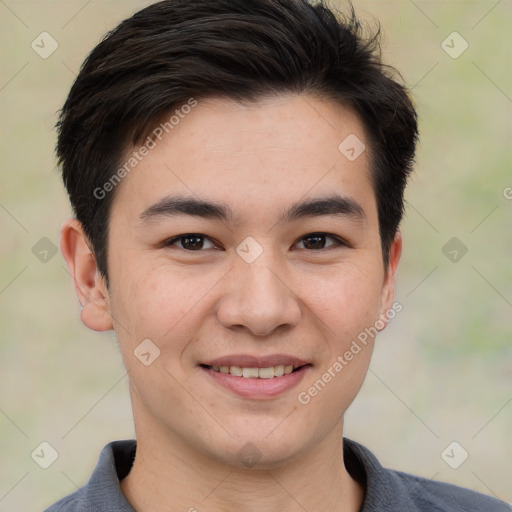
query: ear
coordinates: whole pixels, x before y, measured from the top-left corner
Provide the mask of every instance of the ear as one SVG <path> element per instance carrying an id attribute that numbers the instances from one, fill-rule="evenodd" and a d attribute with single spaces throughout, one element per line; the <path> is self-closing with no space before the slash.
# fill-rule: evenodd
<path id="1" fill-rule="evenodd" d="M 396 272 L 400 259 L 402 251 L 402 237 L 400 231 L 397 231 L 389 251 L 389 259 L 381 294 L 380 319 L 384 325 L 380 330 L 384 329 L 388 322 L 388 316 L 386 313 L 392 308 L 394 296 Z"/>
<path id="2" fill-rule="evenodd" d="M 96 331 L 105 331 L 114 329 L 110 312 L 109 297 L 105 279 L 99 272 L 91 245 L 79 221 L 75 219 L 68 219 L 61 227 L 61 239 L 60 243 L 61 251 L 73 278 L 76 292 L 81 306 L 81 320 L 89 328 Z"/>

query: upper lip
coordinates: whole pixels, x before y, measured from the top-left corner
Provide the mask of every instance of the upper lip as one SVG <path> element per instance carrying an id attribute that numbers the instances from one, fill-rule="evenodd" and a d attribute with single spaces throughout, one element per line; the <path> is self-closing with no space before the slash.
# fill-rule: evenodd
<path id="1" fill-rule="evenodd" d="M 262 356 L 256 356 L 239 354 L 237 355 L 228 355 L 200 363 L 204 365 L 217 367 L 224 366 L 233 366 L 249 368 L 264 368 L 282 365 L 287 366 L 293 365 L 295 367 L 303 366 L 309 362 L 290 355 L 278 354 Z"/>

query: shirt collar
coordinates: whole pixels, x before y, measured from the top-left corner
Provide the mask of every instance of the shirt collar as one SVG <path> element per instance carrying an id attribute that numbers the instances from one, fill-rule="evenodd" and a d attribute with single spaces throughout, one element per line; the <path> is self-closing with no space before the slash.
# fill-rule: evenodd
<path id="1" fill-rule="evenodd" d="M 136 451 L 136 440 L 122 440 L 112 442 L 103 448 L 97 465 L 88 483 L 84 488 L 84 499 L 87 504 L 102 510 L 108 502 L 110 512 L 135 512 L 126 499 L 121 490 L 120 481 L 127 476 L 133 464 Z M 365 447 L 344 437 L 344 462 L 350 475 L 361 484 L 365 490 L 365 497 L 361 512 L 376 510 L 384 512 L 393 511 L 398 500 L 408 499 L 406 493 L 402 496 L 397 496 L 397 492 L 400 487 L 399 483 L 393 481 L 394 473 L 384 469 L 373 454 Z"/>

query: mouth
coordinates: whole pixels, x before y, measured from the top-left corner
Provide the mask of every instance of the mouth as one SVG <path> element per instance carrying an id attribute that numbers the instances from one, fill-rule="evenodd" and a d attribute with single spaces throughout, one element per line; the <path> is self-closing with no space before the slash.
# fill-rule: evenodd
<path id="1" fill-rule="evenodd" d="M 209 380 L 232 394 L 246 399 L 257 400 L 271 399 L 277 397 L 296 386 L 312 368 L 312 364 L 294 357 L 276 355 L 257 358 L 249 356 L 234 356 L 221 358 L 198 365 Z"/>
<path id="2" fill-rule="evenodd" d="M 244 367 L 232 365 L 232 366 L 225 365 L 221 366 L 217 366 L 201 364 L 200 366 L 218 373 L 229 374 L 236 377 L 259 379 L 272 379 L 288 375 L 297 371 L 306 366 L 311 366 L 311 364 L 307 363 L 306 364 L 296 365 L 280 365 L 264 367 Z"/>

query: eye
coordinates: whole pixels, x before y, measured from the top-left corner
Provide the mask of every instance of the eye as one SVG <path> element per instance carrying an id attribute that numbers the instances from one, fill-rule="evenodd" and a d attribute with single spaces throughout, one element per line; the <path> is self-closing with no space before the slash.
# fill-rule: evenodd
<path id="1" fill-rule="evenodd" d="M 202 249 L 210 249 L 216 247 L 212 240 L 206 236 L 201 234 L 185 234 L 173 238 L 166 242 L 165 246 L 177 246 L 188 251 L 199 251 Z"/>
<path id="2" fill-rule="evenodd" d="M 337 245 L 346 245 L 342 240 L 337 237 L 323 233 L 311 233 L 301 238 L 297 245 L 298 249 L 305 249 L 316 250 L 325 249 Z"/>

